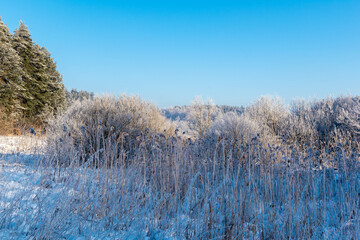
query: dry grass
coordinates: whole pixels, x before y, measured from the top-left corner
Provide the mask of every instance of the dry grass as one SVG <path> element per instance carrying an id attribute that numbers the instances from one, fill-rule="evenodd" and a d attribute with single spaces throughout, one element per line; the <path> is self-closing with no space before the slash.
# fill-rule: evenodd
<path id="1" fill-rule="evenodd" d="M 45 155 L 38 154 L 34 158 L 40 179 L 37 187 L 35 200 L 26 200 L 30 193 L 26 192 L 16 196 L 14 201 L 0 212 L 0 229 L 8 229 L 26 233 L 29 238 L 44 239 L 66 239 L 73 237 L 122 239 L 357 239 L 360 235 L 360 157 L 357 147 L 348 152 L 341 143 L 332 149 L 315 150 L 313 142 L 301 147 L 295 144 L 270 145 L 257 136 L 246 139 L 237 139 L 225 134 L 193 140 L 183 138 L 179 132 L 167 135 L 146 129 L 131 128 L 110 132 L 107 118 L 97 119 L 106 115 L 103 108 L 93 119 L 96 128 L 82 135 L 81 131 L 88 126 L 78 122 L 83 117 L 73 119 L 73 124 L 66 118 L 64 129 L 60 120 L 56 123 L 57 129 L 47 142 Z M 130 140 L 126 138 L 131 130 L 138 133 Z M 73 136 L 79 136 L 78 143 Z M 65 158 L 66 164 L 61 163 Z"/>
<path id="2" fill-rule="evenodd" d="M 147 237 L 158 239 L 170 238 L 187 239 L 349 239 L 358 237 L 360 228 L 359 209 L 360 180 L 359 175 L 359 155 L 355 153 L 349 157 L 339 148 L 336 157 L 310 150 L 302 151 L 298 149 L 264 147 L 254 138 L 249 145 L 241 142 L 234 142 L 227 139 L 209 139 L 192 142 L 176 137 L 165 137 L 160 134 L 152 134 L 140 140 L 134 155 L 129 157 L 117 141 L 110 142 L 90 156 L 96 167 L 81 162 L 77 151 L 71 146 L 66 152 L 72 160 L 66 168 L 58 166 L 51 161 L 55 156 L 39 157 L 38 171 L 41 175 L 40 186 L 44 189 L 38 193 L 38 203 L 40 207 L 33 214 L 22 220 L 22 224 L 31 226 L 28 235 L 39 238 L 52 239 L 60 237 L 83 236 L 88 237 L 105 232 L 114 232 L 118 238 L 142 239 Z M 48 195 L 49 188 L 60 192 L 61 198 L 56 202 Z M 15 208 L 7 211 L 15 213 Z"/>

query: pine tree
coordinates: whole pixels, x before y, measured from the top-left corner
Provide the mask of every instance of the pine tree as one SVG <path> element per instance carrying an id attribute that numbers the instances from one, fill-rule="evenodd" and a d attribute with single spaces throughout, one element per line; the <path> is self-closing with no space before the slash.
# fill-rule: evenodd
<path id="1" fill-rule="evenodd" d="M 24 107 L 24 116 L 28 119 L 35 115 L 38 107 L 37 99 L 35 98 L 36 86 L 36 80 L 32 77 L 34 72 L 33 59 L 34 58 L 32 50 L 33 46 L 33 42 L 30 34 L 26 26 L 25 26 L 21 20 L 18 30 L 16 28 L 12 43 L 14 48 L 18 54 L 20 56 L 24 72 L 24 74 L 22 77 L 25 87 L 26 93 L 28 97 L 24 99 L 22 103 Z"/>
<path id="2" fill-rule="evenodd" d="M 39 83 L 39 87 L 41 94 L 42 103 L 44 106 L 43 110 L 41 114 L 43 119 L 47 119 L 47 116 L 55 114 L 60 111 L 65 104 L 65 90 L 64 86 L 62 82 L 62 77 L 56 68 L 56 64 L 51 56 L 50 52 L 44 47 L 41 47 L 37 45 L 34 45 L 34 51 L 36 54 L 39 66 L 38 70 L 35 77 Z"/>
<path id="3" fill-rule="evenodd" d="M 25 87 L 29 96 L 24 102 L 25 112 L 24 110 L 25 116 L 29 121 L 42 122 L 47 118 L 49 114 L 54 114 L 59 111 L 65 102 L 65 95 L 64 86 L 62 82 L 62 77 L 56 69 L 56 64 L 47 50 L 34 43 L 27 27 L 23 22 L 20 22 L 19 28 L 15 30 L 15 33 L 13 37 L 13 46 L 21 58 L 25 73 L 23 77 L 25 83 Z"/>
<path id="4" fill-rule="evenodd" d="M 54 114 L 58 113 L 65 105 L 66 103 L 65 86 L 64 86 L 61 74 L 57 71 L 57 65 L 53 58 L 51 56 L 50 52 L 44 47 L 42 47 L 41 50 L 43 53 L 46 66 L 46 72 L 48 79 L 48 87 L 50 91 L 51 95 L 49 104 L 51 107 Z"/>
<path id="5" fill-rule="evenodd" d="M 16 51 L 12 47 L 12 37 L 6 25 L 2 22 L 0 17 L 0 106 L 5 112 L 6 115 L 14 115 L 20 114 L 22 107 L 20 103 L 24 97 L 24 90 L 25 92 L 24 84 L 22 81 L 22 77 L 24 74 L 21 64 L 21 60 Z"/>

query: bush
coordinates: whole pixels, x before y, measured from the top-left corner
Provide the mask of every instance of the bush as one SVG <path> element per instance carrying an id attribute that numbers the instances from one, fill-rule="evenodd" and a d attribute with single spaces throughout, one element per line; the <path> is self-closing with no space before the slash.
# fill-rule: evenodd
<path id="1" fill-rule="evenodd" d="M 339 97 L 335 99 L 329 98 L 313 103 L 311 110 L 312 112 L 313 123 L 317 131 L 319 148 L 328 148 L 332 149 L 340 143 L 344 145 L 355 144 L 360 140 L 360 97 Z M 359 146 L 351 146 L 355 148 Z"/>
<path id="2" fill-rule="evenodd" d="M 208 103 L 204 103 L 201 97 L 198 97 L 193 100 L 192 106 L 187 119 L 188 120 L 190 129 L 192 129 L 197 133 L 197 137 L 203 138 L 207 135 L 211 125 L 219 113 L 219 110 L 210 98 L 207 102 Z"/>
<path id="3" fill-rule="evenodd" d="M 210 131 L 210 135 L 225 135 L 232 139 L 242 140 L 243 142 L 247 142 L 251 138 L 259 134 L 260 134 L 261 130 L 260 126 L 255 122 L 250 119 L 245 115 L 239 115 L 234 112 L 229 112 L 220 117 L 219 116 L 211 126 Z"/>
<path id="4" fill-rule="evenodd" d="M 86 161 L 95 154 L 101 154 L 107 148 L 114 148 L 112 152 L 114 160 L 121 154 L 131 155 L 139 142 L 136 140 L 149 134 L 159 132 L 169 135 L 174 133 L 174 127 L 160 112 L 153 104 L 142 100 L 138 97 L 131 97 L 124 95 L 118 98 L 106 96 L 75 103 L 63 114 L 50 121 L 47 133 L 47 141 L 49 152 L 56 157 L 57 163 L 68 165 L 72 160 L 70 156 L 78 155 L 81 164 Z"/>
<path id="5" fill-rule="evenodd" d="M 284 132 L 286 138 L 290 143 L 296 141 L 301 145 L 308 144 L 322 150 L 326 149 L 332 151 L 339 143 L 346 147 L 347 151 L 357 146 L 357 143 L 360 139 L 360 97 L 339 97 L 335 99 L 330 98 L 309 102 L 301 101 L 293 102 L 290 111 L 291 113 L 288 118 L 286 130 Z"/>
<path id="6" fill-rule="evenodd" d="M 303 100 L 298 100 L 292 102 L 290 106 L 290 113 L 287 117 L 286 121 L 286 125 L 284 129 L 282 134 L 284 138 L 288 144 L 297 144 L 300 148 L 304 149 L 305 145 L 314 143 L 317 139 L 318 135 L 314 125 L 313 115 L 311 113 L 311 104 Z"/>
<path id="7" fill-rule="evenodd" d="M 241 140 L 241 141 L 246 143 L 251 138 L 256 137 L 264 146 L 271 145 L 278 145 L 281 143 L 281 139 L 287 127 L 287 119 L 289 116 L 289 112 L 278 98 L 263 96 L 254 103 L 245 109 L 239 114 L 239 112 L 228 112 L 224 114 L 217 114 L 214 121 L 212 122 L 208 136 L 213 135 L 223 135 L 231 139 Z"/>
<path id="8" fill-rule="evenodd" d="M 286 126 L 286 120 L 289 113 L 283 104 L 279 97 L 275 97 L 263 96 L 253 104 L 246 108 L 244 113 L 246 117 L 257 124 L 260 128 L 260 138 L 263 143 L 272 145 L 279 144 L 284 130 Z"/>

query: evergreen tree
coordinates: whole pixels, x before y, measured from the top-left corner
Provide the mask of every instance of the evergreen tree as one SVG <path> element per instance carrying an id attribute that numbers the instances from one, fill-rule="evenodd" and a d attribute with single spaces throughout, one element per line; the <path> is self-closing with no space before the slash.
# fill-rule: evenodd
<path id="1" fill-rule="evenodd" d="M 18 54 L 20 56 L 24 72 L 24 75 L 22 76 L 28 98 L 23 99 L 24 115 L 26 118 L 30 118 L 35 115 L 38 106 L 38 100 L 35 96 L 37 82 L 32 78 L 34 70 L 34 66 L 33 61 L 34 58 L 32 50 L 33 46 L 33 42 L 30 34 L 26 26 L 25 26 L 21 20 L 18 30 L 16 28 L 12 43 L 14 48 Z"/>
<path id="2" fill-rule="evenodd" d="M 38 122 L 46 119 L 49 114 L 56 114 L 65 103 L 65 95 L 64 86 L 62 82 L 62 77 L 56 69 L 56 64 L 47 50 L 34 43 L 32 39 L 29 31 L 22 21 L 20 23 L 19 28 L 15 30 L 15 33 L 13 37 L 13 46 L 21 58 L 25 73 L 23 77 L 29 98 L 25 99 L 24 104 L 25 110 L 24 112 L 27 119 Z"/>
<path id="3" fill-rule="evenodd" d="M 0 106 L 5 112 L 6 115 L 15 114 L 19 114 L 22 108 L 20 103 L 25 96 L 24 93 L 25 89 L 22 81 L 22 77 L 24 74 L 21 64 L 21 60 L 16 51 L 12 47 L 12 37 L 6 25 L 2 22 L 0 17 Z"/>
<path id="4" fill-rule="evenodd" d="M 51 112 L 55 114 L 61 110 L 65 105 L 66 102 L 65 89 L 62 79 L 62 77 L 57 70 L 57 66 L 49 51 L 44 47 L 42 47 L 41 50 L 42 55 L 42 59 L 45 65 L 44 72 L 44 77 L 47 83 L 48 94 L 49 96 L 46 103 L 49 107 Z"/>
<path id="5" fill-rule="evenodd" d="M 21 21 L 18 29 L 16 29 L 14 35 L 11 34 L 7 26 L 2 22 L 0 17 L 0 132 L 9 127 L 13 127 L 24 120 L 29 124 L 33 124 L 42 125 L 48 117 L 55 114 L 61 110 L 66 104 L 65 88 L 62 81 L 62 77 L 57 70 L 56 63 L 47 49 L 38 45 L 34 42 L 26 25 Z"/>

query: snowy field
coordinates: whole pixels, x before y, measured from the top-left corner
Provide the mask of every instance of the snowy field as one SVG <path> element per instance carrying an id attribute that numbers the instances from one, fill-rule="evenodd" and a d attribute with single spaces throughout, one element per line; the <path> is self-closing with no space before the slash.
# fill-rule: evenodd
<path id="1" fill-rule="evenodd" d="M 97 174 L 92 170 L 79 169 L 77 176 L 64 170 L 59 178 L 55 177 L 55 168 L 44 168 L 42 164 L 45 158 L 43 151 L 43 140 L 33 137 L 17 137 L 0 136 L 0 239 L 77 239 L 81 240 L 86 239 L 151 239 L 146 234 L 146 227 L 140 224 L 132 226 L 126 231 L 121 231 L 118 229 L 107 229 L 103 221 L 99 221 L 88 218 L 80 213 L 79 206 L 79 194 L 81 194 L 77 186 L 72 185 L 75 180 L 78 183 L 82 180 L 90 184 L 86 187 L 93 188 L 97 188 L 99 184 L 91 178 Z M 170 235 L 166 238 L 165 234 L 160 234 L 158 239 L 174 239 Z M 119 225 L 124 224 L 119 219 Z M 95 204 L 98 199 L 94 199 Z"/>
<path id="2" fill-rule="evenodd" d="M 37 183 L 40 176 L 34 169 L 33 165 L 33 155 L 36 151 L 36 139 L 31 137 L 14 137 L 0 136 L 0 192 L 1 220 L 0 239 L 17 239 L 26 238 L 26 226 L 15 226 L 20 222 L 19 219 L 25 217 L 23 210 L 24 206 L 35 204 L 34 198 L 39 188 Z M 23 232 L 17 231 L 23 228 Z"/>
<path id="3" fill-rule="evenodd" d="M 50 167 L 43 163 L 50 157 L 43 154 L 42 141 L 33 137 L 1 137 L 0 152 L 0 239 L 249 239 L 279 239 L 303 237 L 307 239 L 357 239 L 360 235 L 359 207 L 360 181 L 358 170 L 359 155 L 347 159 L 349 165 L 336 170 L 320 168 L 312 170 L 303 170 L 300 166 L 296 167 L 252 165 L 246 159 L 257 160 L 252 156 L 243 154 L 241 158 L 231 157 L 244 162 L 235 168 L 225 162 L 223 166 L 219 165 L 220 161 L 205 161 L 213 149 L 176 142 L 164 154 L 160 152 L 161 146 L 152 144 L 154 150 L 146 153 L 149 159 L 147 164 L 141 156 L 133 160 L 134 167 L 125 168 L 121 165 L 105 169 L 101 167 L 95 168 L 84 165 L 65 168 Z M 220 141 L 216 146 L 212 159 L 221 158 L 226 145 Z M 310 153 L 301 158 L 308 159 L 315 157 Z M 271 159 L 276 154 L 269 154 Z M 147 171 L 143 171 L 145 163 Z"/>
<path id="4" fill-rule="evenodd" d="M 45 237 L 47 239 L 124 239 L 118 233 L 109 231 L 99 232 L 87 232 L 83 234 L 76 219 L 69 220 L 68 216 L 55 216 L 59 208 L 66 208 L 62 203 L 66 204 L 67 196 L 73 197 L 76 193 L 70 188 L 59 182 L 56 183 L 51 179 L 52 169 L 45 169 L 41 168 L 41 162 L 44 157 L 42 154 L 42 140 L 35 137 L 16 137 L 0 136 L 0 239 L 37 239 Z M 58 234 L 56 229 L 54 229 L 54 225 L 60 225 L 68 225 L 62 234 Z M 58 221 L 52 225 L 53 220 Z M 68 223 L 61 223 L 66 220 Z"/>

